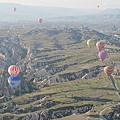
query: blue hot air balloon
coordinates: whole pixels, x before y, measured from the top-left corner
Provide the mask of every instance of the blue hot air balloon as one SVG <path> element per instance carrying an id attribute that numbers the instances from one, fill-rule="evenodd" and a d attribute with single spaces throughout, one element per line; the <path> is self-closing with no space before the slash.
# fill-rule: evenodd
<path id="1" fill-rule="evenodd" d="M 9 85 L 13 88 L 15 88 L 19 85 L 21 80 L 20 79 L 18 76 L 10 76 L 8 79 L 8 81 Z"/>

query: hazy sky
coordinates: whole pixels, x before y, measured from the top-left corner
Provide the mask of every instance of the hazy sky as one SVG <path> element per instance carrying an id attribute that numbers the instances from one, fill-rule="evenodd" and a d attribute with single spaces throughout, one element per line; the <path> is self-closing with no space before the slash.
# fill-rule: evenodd
<path id="1" fill-rule="evenodd" d="M 18 3 L 23 5 L 27 5 L 40 6 L 51 6 L 62 7 L 77 8 L 97 8 L 98 5 L 99 7 L 99 9 L 110 8 L 120 8 L 120 0 L 0 0 L 0 4 L 1 2 L 4 3 L 2 2 L 13 3 Z"/>

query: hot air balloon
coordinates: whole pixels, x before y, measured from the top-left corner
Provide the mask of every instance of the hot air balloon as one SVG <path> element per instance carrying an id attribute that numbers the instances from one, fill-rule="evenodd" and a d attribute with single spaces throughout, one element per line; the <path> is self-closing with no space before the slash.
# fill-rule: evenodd
<path id="1" fill-rule="evenodd" d="M 108 76 L 110 76 L 113 72 L 113 67 L 109 66 L 106 66 L 104 69 L 105 74 Z"/>
<path id="2" fill-rule="evenodd" d="M 8 78 L 8 82 L 9 84 L 12 88 L 16 88 L 20 83 L 20 78 L 17 76 L 11 76 Z"/>
<path id="3" fill-rule="evenodd" d="M 111 74 L 112 74 L 114 70 L 113 71 L 113 67 L 109 66 L 106 66 L 104 69 L 105 74 L 109 77 L 116 91 L 120 93 L 119 89 L 116 84 L 114 79 Z"/>
<path id="4" fill-rule="evenodd" d="M 94 46 L 94 41 L 92 40 L 88 40 L 87 43 L 88 47 L 92 48 L 90 47 Z"/>
<path id="5" fill-rule="evenodd" d="M 105 51 L 100 51 L 98 55 L 98 56 L 100 59 L 102 61 L 108 57 L 107 52 Z"/>
<path id="6" fill-rule="evenodd" d="M 23 24 L 23 28 L 26 28 L 26 24 Z"/>
<path id="7" fill-rule="evenodd" d="M 42 19 L 38 19 L 38 22 L 41 23 L 42 23 Z"/>
<path id="8" fill-rule="evenodd" d="M 15 65 L 11 65 L 8 69 L 8 73 L 12 76 L 17 76 L 19 74 L 20 70 L 20 68 L 19 67 Z"/>
<path id="9" fill-rule="evenodd" d="M 99 42 L 96 43 L 96 46 L 99 51 L 101 51 L 104 47 L 104 43 L 99 41 Z"/>
<path id="10" fill-rule="evenodd" d="M 13 9 L 14 13 L 16 10 L 15 6 Z"/>

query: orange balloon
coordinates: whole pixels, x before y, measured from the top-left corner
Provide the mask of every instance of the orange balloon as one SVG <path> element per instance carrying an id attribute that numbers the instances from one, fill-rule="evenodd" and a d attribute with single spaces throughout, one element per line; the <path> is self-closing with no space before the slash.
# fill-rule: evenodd
<path id="1" fill-rule="evenodd" d="M 105 74 L 108 76 L 109 76 L 113 73 L 114 69 L 113 71 L 113 67 L 109 66 L 106 66 L 104 69 Z"/>

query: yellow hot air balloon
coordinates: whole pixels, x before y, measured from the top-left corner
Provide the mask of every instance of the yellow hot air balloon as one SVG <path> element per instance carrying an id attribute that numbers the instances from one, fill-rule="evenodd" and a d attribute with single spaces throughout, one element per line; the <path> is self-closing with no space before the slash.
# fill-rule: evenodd
<path id="1" fill-rule="evenodd" d="M 90 47 L 94 46 L 94 41 L 92 40 L 88 40 L 87 43 L 88 47 L 92 48 Z"/>

